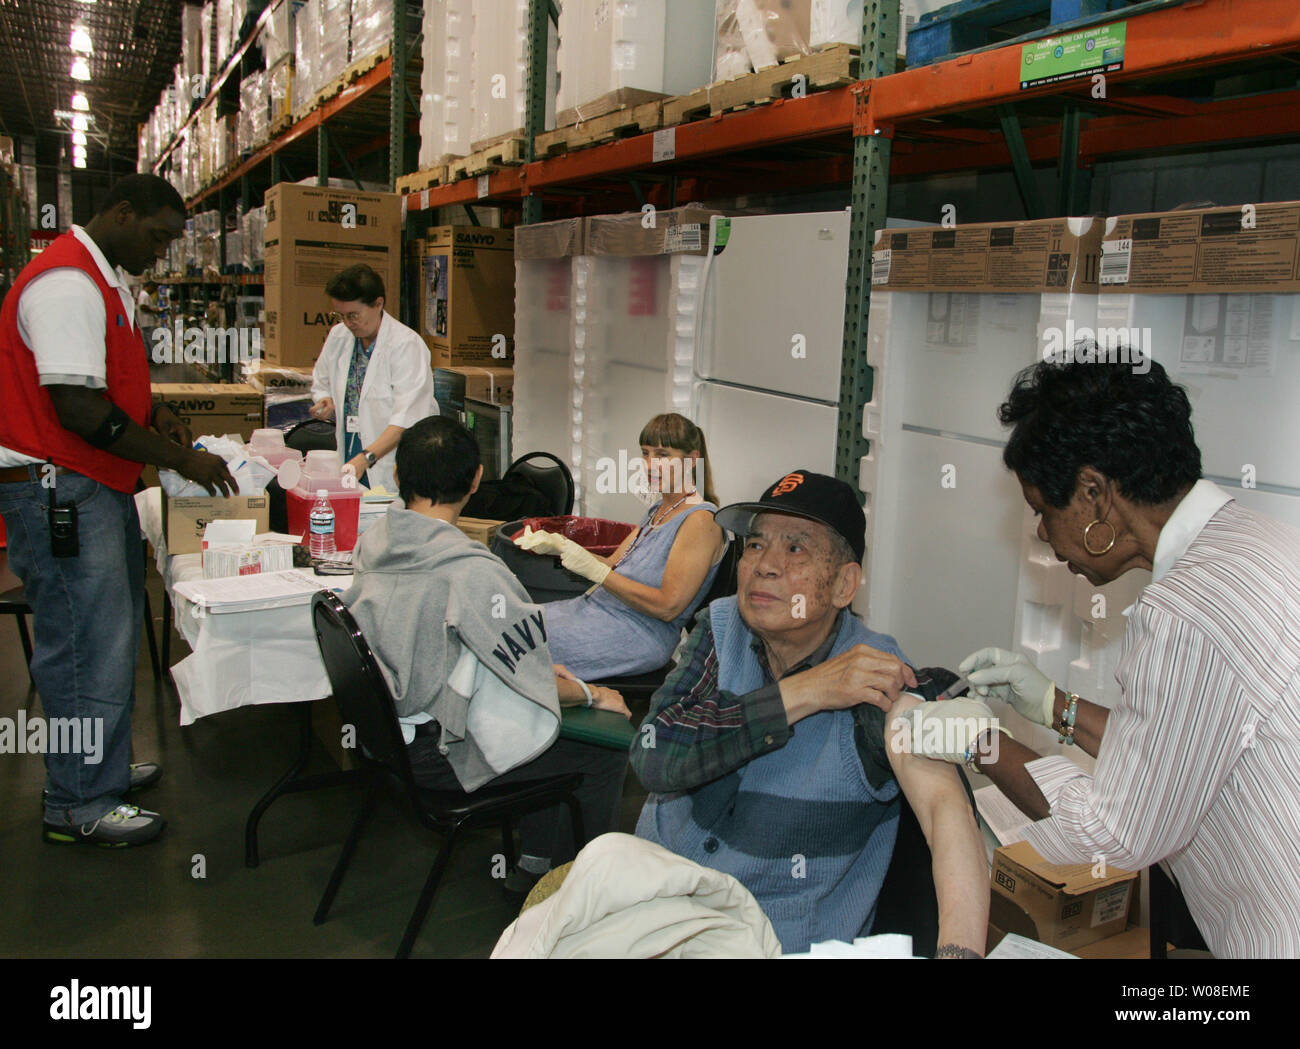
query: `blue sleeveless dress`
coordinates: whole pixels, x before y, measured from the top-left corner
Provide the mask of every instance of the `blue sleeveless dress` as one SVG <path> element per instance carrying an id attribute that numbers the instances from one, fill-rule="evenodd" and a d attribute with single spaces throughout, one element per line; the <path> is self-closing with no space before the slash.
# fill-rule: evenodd
<path id="1" fill-rule="evenodd" d="M 712 565 L 698 591 L 683 613 L 669 623 L 635 610 L 602 586 L 591 594 L 542 605 L 552 659 L 585 681 L 648 672 L 668 663 L 683 631 L 711 586 L 719 564 Z M 646 531 L 660 504 L 653 508 L 640 523 L 640 534 L 616 569 L 621 576 L 650 587 L 661 587 L 668 556 L 682 523 L 693 513 L 717 510 L 716 505 L 703 501 L 656 528 Z"/>

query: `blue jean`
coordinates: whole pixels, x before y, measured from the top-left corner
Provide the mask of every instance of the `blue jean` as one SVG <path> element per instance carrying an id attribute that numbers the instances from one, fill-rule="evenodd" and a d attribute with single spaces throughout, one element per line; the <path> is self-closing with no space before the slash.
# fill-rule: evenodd
<path id="1" fill-rule="evenodd" d="M 46 753 L 46 822 L 62 824 L 90 823 L 117 807 L 128 788 L 135 675 L 143 616 L 145 568 L 138 517 L 133 497 L 71 471 L 55 477 L 55 496 L 60 503 L 76 502 L 80 554 L 72 559 L 52 557 L 47 512 L 49 492 L 37 481 L 0 483 L 0 510 L 7 530 L 10 566 L 23 584 L 33 615 L 33 653 L 31 671 L 47 721 L 57 718 L 100 719 L 102 747 L 101 753 Z"/>

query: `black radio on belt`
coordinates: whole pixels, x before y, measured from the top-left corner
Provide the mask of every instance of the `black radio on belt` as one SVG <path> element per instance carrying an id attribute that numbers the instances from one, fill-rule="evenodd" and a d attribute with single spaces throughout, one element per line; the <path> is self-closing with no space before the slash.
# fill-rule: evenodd
<path id="1" fill-rule="evenodd" d="M 48 515 L 52 557 L 60 558 L 70 558 L 79 556 L 79 545 L 77 511 L 76 502 L 56 503 L 55 496 L 55 484 L 48 488 Z"/>

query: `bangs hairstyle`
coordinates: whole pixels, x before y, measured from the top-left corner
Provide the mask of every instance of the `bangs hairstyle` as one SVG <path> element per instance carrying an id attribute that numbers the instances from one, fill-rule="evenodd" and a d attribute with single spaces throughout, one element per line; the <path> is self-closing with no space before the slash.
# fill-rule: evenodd
<path id="1" fill-rule="evenodd" d="M 1201 455 L 1194 438 L 1189 401 L 1183 388 L 1171 382 L 1164 368 L 1154 360 L 1144 375 L 1120 361 L 1096 360 L 1090 363 L 1042 361 L 1022 371 L 998 413 L 1000 422 L 1014 427 L 1003 453 L 1004 464 L 1024 482 L 1038 488 L 1047 503 L 1060 509 L 1068 505 L 1074 493 L 1080 468 L 1090 465 L 1114 482 L 1127 500 L 1146 505 L 1163 504 L 1201 477 Z"/>
<path id="2" fill-rule="evenodd" d="M 698 426 L 686 417 L 677 413 L 666 413 L 655 416 L 643 426 L 638 439 L 639 445 L 651 447 L 659 446 L 688 453 L 694 450 L 699 452 L 703 473 L 702 497 L 708 502 L 719 506 L 719 501 L 713 486 L 713 476 L 704 434 Z M 693 480 L 698 487 L 700 479 L 698 467 Z"/>

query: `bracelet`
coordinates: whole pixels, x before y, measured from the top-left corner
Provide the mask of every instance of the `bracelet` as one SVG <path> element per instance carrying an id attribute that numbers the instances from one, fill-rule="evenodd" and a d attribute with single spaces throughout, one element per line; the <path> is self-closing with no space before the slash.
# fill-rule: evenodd
<path id="1" fill-rule="evenodd" d="M 1079 700 L 1079 696 L 1071 691 L 1066 709 L 1062 712 L 1061 721 L 1062 726 L 1058 739 L 1058 743 L 1070 746 L 1075 745 L 1074 733 L 1077 716 L 1077 708 Z"/>
<path id="2" fill-rule="evenodd" d="M 594 696 L 588 685 L 584 682 L 579 680 L 577 683 L 582 690 L 586 698 L 585 708 L 591 708 L 594 704 Z"/>
<path id="3" fill-rule="evenodd" d="M 946 944 L 937 948 L 933 958 L 940 959 L 944 958 L 961 959 L 982 959 L 981 955 L 973 949 L 954 944 Z"/>

